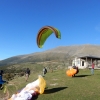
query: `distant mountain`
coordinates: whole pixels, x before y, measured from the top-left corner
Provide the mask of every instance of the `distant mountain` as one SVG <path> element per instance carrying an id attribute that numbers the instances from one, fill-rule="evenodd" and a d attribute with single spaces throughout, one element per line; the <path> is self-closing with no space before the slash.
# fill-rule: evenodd
<path id="1" fill-rule="evenodd" d="M 70 59 L 76 56 L 95 56 L 100 57 L 100 45 L 92 45 L 86 44 L 88 45 L 82 45 L 66 46 L 62 46 L 49 50 L 42 52 L 35 53 L 24 55 L 16 56 L 8 58 L 4 60 L 1 60 L 0 62 L 0 66 L 14 64 L 29 62 L 37 62 L 46 61 L 57 60 L 55 61 L 63 60 L 61 61 L 65 60 Z"/>

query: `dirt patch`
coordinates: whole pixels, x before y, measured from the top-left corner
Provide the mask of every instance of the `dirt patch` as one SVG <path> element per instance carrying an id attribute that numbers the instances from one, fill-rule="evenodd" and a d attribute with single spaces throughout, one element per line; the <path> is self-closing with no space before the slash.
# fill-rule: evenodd
<path id="1" fill-rule="evenodd" d="M 57 79 L 51 79 L 54 80 L 59 80 Z"/>
<path id="2" fill-rule="evenodd" d="M 55 86 L 59 84 L 57 83 L 53 83 L 55 84 L 50 84 L 50 86 Z"/>

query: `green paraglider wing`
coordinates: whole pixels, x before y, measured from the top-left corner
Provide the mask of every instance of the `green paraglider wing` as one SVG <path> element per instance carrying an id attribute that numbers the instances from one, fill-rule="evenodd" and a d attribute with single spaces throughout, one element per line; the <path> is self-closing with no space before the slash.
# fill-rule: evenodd
<path id="1" fill-rule="evenodd" d="M 41 28 L 39 32 L 38 33 L 37 40 L 37 44 L 39 48 L 42 48 L 45 42 L 49 36 L 53 33 L 55 33 L 56 37 L 60 39 L 61 38 L 61 34 L 59 30 L 53 27 L 49 26 L 44 26 L 46 27 Z"/>

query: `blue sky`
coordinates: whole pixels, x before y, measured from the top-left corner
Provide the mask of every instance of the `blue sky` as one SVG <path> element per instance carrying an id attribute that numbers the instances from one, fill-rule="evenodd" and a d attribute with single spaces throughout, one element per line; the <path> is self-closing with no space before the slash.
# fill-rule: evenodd
<path id="1" fill-rule="evenodd" d="M 77 45 L 86 44 L 94 44 L 99 45 L 100 43 L 100 0 L 0 0 L 0 60 L 1 60 L 14 56 L 39 52 L 58 47 L 59 46 Z M 46 25 L 48 25 L 53 26 L 57 28 L 61 31 L 61 39 L 57 39 L 54 34 L 51 35 L 45 43 L 43 48 L 41 49 L 37 47 L 36 40 L 37 34 L 40 28 L 41 28 Z"/>

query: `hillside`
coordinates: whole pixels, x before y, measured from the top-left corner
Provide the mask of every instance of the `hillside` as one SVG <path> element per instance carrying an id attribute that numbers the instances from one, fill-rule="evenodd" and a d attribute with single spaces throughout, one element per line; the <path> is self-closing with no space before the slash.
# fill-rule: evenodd
<path id="1" fill-rule="evenodd" d="M 34 62 L 49 61 L 55 60 L 58 61 L 62 61 L 70 59 L 76 56 L 82 56 L 87 55 L 100 57 L 100 45 L 75 45 L 73 46 L 62 46 L 49 50 L 42 52 L 35 53 L 24 55 L 16 56 L 8 58 L 4 60 L 0 61 L 0 66 L 14 64 L 23 63 L 30 62 Z"/>

